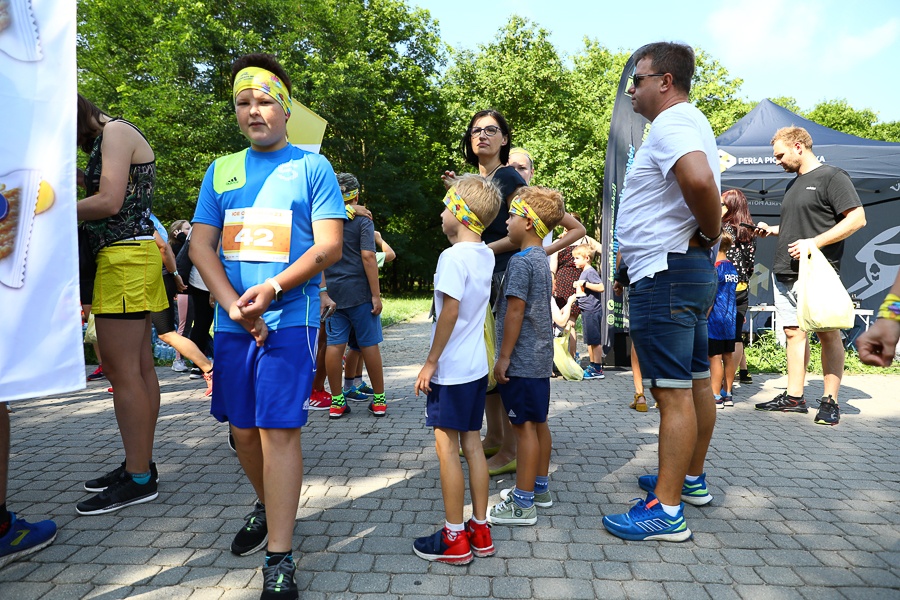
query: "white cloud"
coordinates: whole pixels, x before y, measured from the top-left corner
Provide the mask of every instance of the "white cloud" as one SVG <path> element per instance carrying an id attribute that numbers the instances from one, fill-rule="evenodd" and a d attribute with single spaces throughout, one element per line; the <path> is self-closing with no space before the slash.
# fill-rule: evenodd
<path id="1" fill-rule="evenodd" d="M 762 0 L 741 0 L 723 6 L 709 15 L 706 25 L 714 46 L 707 49 L 730 70 L 757 66 L 761 63 L 802 62 L 811 58 L 813 54 L 813 36 L 809 34 L 816 31 L 819 22 L 818 13 L 823 7 L 818 3 L 808 1 Z"/>
<path id="2" fill-rule="evenodd" d="M 831 63 L 834 69 L 848 69 L 877 56 L 896 43 L 900 37 L 900 19 L 894 18 L 881 25 L 870 30 L 852 34 L 843 31 L 838 35 L 834 44 L 828 47 L 823 58 L 825 63 Z"/>

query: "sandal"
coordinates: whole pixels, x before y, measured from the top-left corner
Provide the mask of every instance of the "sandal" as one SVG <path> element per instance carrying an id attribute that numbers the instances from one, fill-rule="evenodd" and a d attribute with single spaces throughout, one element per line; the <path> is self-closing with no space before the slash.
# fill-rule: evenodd
<path id="1" fill-rule="evenodd" d="M 638 411 L 639 412 L 647 412 L 648 410 L 646 399 L 643 393 L 635 393 L 633 402 L 630 404 L 630 408 Z"/>

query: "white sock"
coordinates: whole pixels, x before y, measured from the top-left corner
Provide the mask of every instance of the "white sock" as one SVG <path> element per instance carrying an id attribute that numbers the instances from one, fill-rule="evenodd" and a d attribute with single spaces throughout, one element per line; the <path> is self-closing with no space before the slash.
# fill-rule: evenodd
<path id="1" fill-rule="evenodd" d="M 460 523 L 461 524 L 452 524 L 445 520 L 445 526 L 449 531 L 456 532 L 460 532 L 464 531 L 464 524 Z"/>
<path id="2" fill-rule="evenodd" d="M 479 520 L 477 519 L 473 516 L 471 520 L 476 524 L 479 525 L 485 525 L 487 522 L 487 520 Z"/>
<path id="3" fill-rule="evenodd" d="M 693 483 L 699 480 L 700 476 L 685 475 L 685 481 L 689 483 Z"/>
<path id="4" fill-rule="evenodd" d="M 660 505 L 664 511 L 668 516 L 673 517 L 677 515 L 679 508 L 680 510 L 680 505 L 673 506 L 665 505 L 660 502 Z"/>

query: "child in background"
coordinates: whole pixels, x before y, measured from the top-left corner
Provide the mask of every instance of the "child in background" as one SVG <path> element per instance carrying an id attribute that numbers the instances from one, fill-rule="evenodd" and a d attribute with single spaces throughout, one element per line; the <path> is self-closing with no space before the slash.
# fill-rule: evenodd
<path id="1" fill-rule="evenodd" d="M 738 275 L 734 265 L 726 258 L 726 252 L 732 247 L 733 237 L 727 232 L 723 232 L 717 257 L 716 266 L 718 277 L 718 286 L 715 300 L 708 317 L 708 336 L 710 368 L 710 380 L 718 409 L 733 405 L 732 389 L 735 373 L 734 361 L 736 318 L 736 288 L 738 281 Z"/>
<path id="2" fill-rule="evenodd" d="M 601 343 L 602 300 L 601 295 L 604 289 L 599 273 L 591 266 L 590 262 L 594 252 L 591 246 L 583 243 L 572 250 L 574 265 L 583 271 L 573 284 L 582 316 L 582 332 L 585 343 L 588 347 L 590 364 L 584 371 L 584 379 L 604 379 L 602 364 L 603 353 Z"/>
<path id="3" fill-rule="evenodd" d="M 549 468 L 552 440 L 547 422 L 553 360 L 551 310 L 552 278 L 541 241 L 563 218 L 565 211 L 562 195 L 557 191 L 541 187 L 519 188 L 517 195 L 510 205 L 507 223 L 509 239 L 521 250 L 509 260 L 502 294 L 498 302 L 497 331 L 498 356 L 494 371 L 503 405 L 511 422 L 517 442 L 517 474 L 515 487 L 501 491 L 501 502 L 490 510 L 488 517 L 493 524 L 534 525 L 537 521 L 536 506 L 545 507 L 553 506 L 549 491 Z"/>
<path id="4" fill-rule="evenodd" d="M 485 223 L 491 223 L 497 215 L 501 201 L 499 189 L 481 176 L 469 174 L 455 180 L 444 198 L 445 209 L 442 213 L 442 229 L 452 245 L 440 255 L 434 281 L 434 303 L 437 320 L 433 327 L 431 349 L 415 383 L 416 396 L 421 390 L 427 394 L 426 425 L 434 428 L 446 519 L 444 527 L 436 533 L 414 540 L 414 553 L 425 560 L 461 565 L 470 563 L 474 556 L 489 556 L 495 554 L 486 515 L 489 492 L 489 475 L 480 437 L 488 378 L 484 332 L 484 319 L 490 294 L 494 255 L 481 238 Z M 468 463 L 473 516 L 464 526 L 463 519 L 465 488 L 459 457 L 460 445 Z"/>

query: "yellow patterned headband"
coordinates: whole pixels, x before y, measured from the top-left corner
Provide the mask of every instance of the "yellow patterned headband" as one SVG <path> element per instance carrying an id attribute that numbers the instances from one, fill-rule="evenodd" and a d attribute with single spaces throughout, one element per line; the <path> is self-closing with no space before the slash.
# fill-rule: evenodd
<path id="1" fill-rule="evenodd" d="M 357 199 L 359 195 L 359 189 L 355 189 L 350 191 L 349 191 L 342 194 L 345 203 L 352 203 L 352 201 Z"/>
<path id="2" fill-rule="evenodd" d="M 444 204 L 455 217 L 461 223 L 468 229 L 474 233 L 480 235 L 484 232 L 485 227 L 480 220 L 458 193 L 455 186 L 451 186 L 448 190 L 443 200 Z"/>
<path id="3" fill-rule="evenodd" d="M 233 95 L 235 99 L 240 92 L 249 89 L 261 91 L 271 97 L 279 103 L 288 117 L 291 113 L 292 101 L 286 87 L 280 78 L 273 73 L 265 69 L 257 67 L 248 67 L 241 70 L 235 77 L 233 89 Z"/>
<path id="4" fill-rule="evenodd" d="M 531 220 L 536 234 L 541 238 L 546 237 L 550 232 L 549 228 L 544 223 L 533 209 L 521 197 L 517 195 L 510 205 L 509 214 L 519 216 Z"/>

